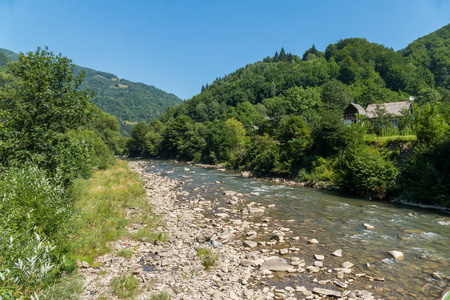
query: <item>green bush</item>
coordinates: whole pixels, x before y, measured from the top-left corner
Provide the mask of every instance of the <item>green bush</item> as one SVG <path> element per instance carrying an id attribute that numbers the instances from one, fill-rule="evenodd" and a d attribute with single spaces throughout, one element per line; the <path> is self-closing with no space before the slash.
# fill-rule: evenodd
<path id="1" fill-rule="evenodd" d="M 64 177 L 64 182 L 68 183 L 72 182 L 75 178 L 88 178 L 91 174 L 93 169 L 105 169 L 109 166 L 113 165 L 115 160 L 112 153 L 105 144 L 93 131 L 87 130 L 70 130 L 66 133 L 55 136 L 54 146 L 52 152 L 49 156 L 51 158 L 47 164 L 50 170 L 57 170 L 57 173 Z"/>
<path id="2" fill-rule="evenodd" d="M 30 164 L 26 164 L 22 169 L 10 169 L 0 181 L 0 189 L 2 192 L 1 197 L 0 208 L 2 220 L 7 222 L 7 227 L 19 230 L 25 228 L 29 222 L 39 231 L 52 238 L 63 228 L 63 224 L 70 214 L 70 205 L 67 200 L 65 190 L 58 180 L 47 176 L 46 172 Z"/>
<path id="3" fill-rule="evenodd" d="M 0 199 L 0 295 L 15 298 L 31 296 L 34 292 L 38 292 L 47 285 L 54 276 L 61 261 L 56 246 L 60 237 L 65 233 L 65 222 L 69 214 L 69 204 L 66 199 L 64 188 L 54 179 L 48 178 L 45 172 L 35 166 L 26 165 L 21 169 L 10 169 L 0 181 L 0 188 L 2 192 Z"/>
<path id="4" fill-rule="evenodd" d="M 387 158 L 387 156 L 375 149 L 372 149 L 366 146 L 357 146 L 348 148 L 340 154 L 334 167 L 335 175 L 335 180 L 343 190 L 370 199 L 382 199 L 386 197 L 387 193 L 394 188 L 398 170 L 392 161 Z"/>
<path id="5" fill-rule="evenodd" d="M 333 159 L 325 159 L 320 156 L 317 160 L 312 163 L 313 167 L 309 173 L 306 169 L 301 169 L 298 174 L 297 180 L 303 182 L 310 182 L 314 184 L 320 181 L 331 181 L 333 177 L 333 167 L 332 169 Z"/>
<path id="6" fill-rule="evenodd" d="M 409 199 L 416 200 L 428 204 L 437 204 L 443 206 L 450 207 L 450 142 L 446 142 L 435 146 L 421 146 L 417 148 L 415 153 L 410 157 L 404 166 L 401 171 L 400 180 L 403 195 Z"/>

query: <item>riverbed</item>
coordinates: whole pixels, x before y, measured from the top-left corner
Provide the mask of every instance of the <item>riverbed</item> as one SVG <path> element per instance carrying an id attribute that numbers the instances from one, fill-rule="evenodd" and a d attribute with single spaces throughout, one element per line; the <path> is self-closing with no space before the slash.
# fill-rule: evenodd
<path id="1" fill-rule="evenodd" d="M 225 191 L 233 191 L 247 195 L 243 201 L 234 205 L 231 212 L 227 211 L 233 218 L 233 211 L 242 216 L 241 211 L 252 202 L 268 207 L 263 214 L 244 215 L 249 221 L 257 223 L 266 218 L 270 218 L 271 226 L 290 229 L 289 247 L 300 248 L 300 252 L 285 257 L 297 256 L 305 260 L 307 265 L 315 263 L 314 254 L 325 255 L 324 263 L 332 267 L 338 267 L 345 261 L 350 261 L 355 264 L 353 273 L 362 278 L 355 279 L 354 288 L 367 289 L 378 298 L 391 299 L 435 299 L 448 284 L 450 261 L 450 216 L 442 213 L 343 196 L 338 193 L 273 183 L 262 179 L 244 178 L 237 172 L 212 168 L 205 168 L 178 162 L 162 161 L 150 161 L 148 170 L 181 182 L 181 189 L 186 192 L 186 201 L 200 198 L 218 203 L 211 210 L 206 209 L 203 213 L 207 218 L 213 218 L 224 209 L 228 210 L 231 206 L 226 201 L 230 198 L 223 195 Z M 262 280 L 261 284 L 275 285 L 281 287 L 303 285 L 311 289 L 315 283 L 303 276 L 276 276 L 272 278 Z M 387 253 L 392 250 L 402 251 L 405 258 L 401 260 L 395 260 Z M 341 249 L 344 257 L 337 257 L 330 254 L 337 249 Z M 267 241 L 270 237 L 261 234 L 254 241 Z M 326 273 L 319 275 L 318 281 L 327 279 L 332 275 Z M 313 238 L 320 242 L 312 246 L 307 242 Z M 373 229 L 366 228 L 364 224 L 372 225 Z M 282 245 L 272 245 L 276 248 Z"/>

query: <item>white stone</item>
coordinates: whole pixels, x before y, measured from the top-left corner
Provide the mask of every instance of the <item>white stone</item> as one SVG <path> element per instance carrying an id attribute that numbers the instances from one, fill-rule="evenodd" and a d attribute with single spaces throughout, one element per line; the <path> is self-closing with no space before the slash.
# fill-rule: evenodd
<path id="1" fill-rule="evenodd" d="M 289 250 L 285 248 L 284 249 L 280 249 L 279 252 L 281 255 L 285 255 L 289 253 Z"/>
<path id="2" fill-rule="evenodd" d="M 292 268 L 285 260 L 278 257 L 274 257 L 274 258 L 269 259 L 262 264 L 260 268 L 260 270 L 280 271 L 287 271 Z"/>
<path id="3" fill-rule="evenodd" d="M 353 267 L 354 265 L 353 263 L 346 261 L 348 262 L 345 262 L 342 264 L 343 268 L 349 269 Z"/>
<path id="4" fill-rule="evenodd" d="M 257 242 L 256 242 L 249 240 L 245 240 L 243 243 L 244 247 L 253 248 L 257 247 Z"/>
<path id="5" fill-rule="evenodd" d="M 325 256 L 324 255 L 320 255 L 316 254 L 314 256 L 316 260 L 324 260 Z"/>
<path id="6" fill-rule="evenodd" d="M 374 226 L 367 223 L 364 223 L 363 226 L 368 229 L 371 230 L 375 228 Z"/>
<path id="7" fill-rule="evenodd" d="M 404 259 L 404 254 L 402 252 L 395 250 L 391 250 L 393 251 L 388 251 L 388 252 L 393 258 L 397 260 L 401 260 Z"/>
<path id="8" fill-rule="evenodd" d="M 323 266 L 323 262 L 321 261 L 315 261 L 314 264 L 314 266 L 322 268 Z"/>

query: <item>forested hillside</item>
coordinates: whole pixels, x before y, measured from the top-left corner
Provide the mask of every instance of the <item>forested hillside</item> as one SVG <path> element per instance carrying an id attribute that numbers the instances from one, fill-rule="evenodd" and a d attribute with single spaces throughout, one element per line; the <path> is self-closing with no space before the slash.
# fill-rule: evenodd
<path id="1" fill-rule="evenodd" d="M 174 106 L 181 103 L 181 99 L 174 95 L 163 91 L 153 86 L 147 85 L 143 83 L 137 83 L 123 79 L 119 79 L 116 75 L 78 66 L 74 66 L 74 72 L 77 76 L 81 71 L 85 71 L 85 76 L 84 81 L 80 87 L 82 89 L 89 89 L 95 92 L 96 96 L 93 101 L 97 106 L 106 112 L 118 117 L 120 121 L 128 121 L 133 122 L 148 121 L 159 116 L 169 106 Z M 0 48 L 0 53 L 3 52 L 9 60 L 18 61 L 18 54 L 8 50 Z M 0 67 L 2 64 L 2 56 L 0 56 Z"/>
<path id="2" fill-rule="evenodd" d="M 396 51 L 384 46 L 370 42 L 363 38 L 345 39 L 330 45 L 323 52 L 316 49 L 314 45 L 299 57 L 282 49 L 258 62 L 250 64 L 203 87 L 201 93 L 180 105 L 169 109 L 157 120 L 148 123 L 140 123 L 132 130 L 132 139 L 128 145 L 131 156 L 161 156 L 212 163 L 224 163 L 235 168 L 250 170 L 256 173 L 290 177 L 296 177 L 300 180 L 314 182 L 330 180 L 346 191 L 371 198 L 386 198 L 422 179 L 402 176 L 410 173 L 400 170 L 397 162 L 398 152 L 389 152 L 377 142 L 369 142 L 385 136 L 399 136 L 414 143 L 415 135 L 428 156 L 449 146 L 448 127 L 450 115 L 450 101 L 446 69 L 437 63 L 448 61 L 448 47 L 439 47 L 450 41 L 441 33 L 449 31 L 447 26 L 437 32 L 436 46 L 432 41 L 427 47 L 431 49 L 444 48 L 436 52 L 439 56 L 430 50 L 428 55 L 434 59 L 427 59 L 418 52 Z M 414 115 L 405 115 L 396 126 L 391 121 L 388 113 L 379 109 L 377 120 L 370 122 L 362 117 L 359 124 L 343 125 L 343 109 L 351 102 L 363 105 L 403 101 L 408 101 L 412 95 L 414 99 Z M 429 174 L 441 188 L 448 189 L 448 163 L 440 164 L 436 160 Z M 435 198 L 419 199 L 448 205 L 448 194 L 438 192 Z M 415 163 L 406 164 L 410 171 L 417 167 L 417 158 Z M 416 194 L 410 193 L 410 197 L 414 198 Z M 444 176 L 443 180 L 434 177 Z"/>
<path id="3" fill-rule="evenodd" d="M 147 121 L 157 117 L 166 110 L 168 106 L 174 106 L 181 103 L 181 99 L 174 95 L 163 91 L 153 86 L 147 85 L 143 83 L 137 83 L 123 79 L 119 79 L 116 75 L 77 66 L 75 69 L 75 74 L 85 70 L 85 80 L 81 86 L 82 90 L 87 88 L 94 91 L 97 94 L 93 101 L 99 108 L 117 117 L 121 120 L 134 122 Z"/>
<path id="4" fill-rule="evenodd" d="M 418 39 L 409 45 L 403 50 L 401 52 L 403 56 L 408 58 L 411 64 L 421 66 L 430 70 L 434 75 L 437 89 L 445 93 L 445 91 L 450 89 L 450 24 L 434 32 Z"/>

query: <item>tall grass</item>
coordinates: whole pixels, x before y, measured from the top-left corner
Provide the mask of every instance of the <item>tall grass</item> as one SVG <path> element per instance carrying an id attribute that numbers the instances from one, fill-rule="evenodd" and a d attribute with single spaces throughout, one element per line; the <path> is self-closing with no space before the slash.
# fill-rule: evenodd
<path id="1" fill-rule="evenodd" d="M 197 254 L 200 258 L 202 260 L 202 264 L 205 268 L 206 271 L 209 271 L 211 267 L 212 267 L 216 266 L 219 256 L 218 254 L 213 252 L 214 251 L 209 248 L 205 248 L 199 247 L 200 248 L 196 248 Z"/>
<path id="2" fill-rule="evenodd" d="M 364 139 L 368 142 L 373 142 L 378 143 L 398 141 L 413 141 L 417 140 L 417 139 L 416 135 L 401 135 L 383 136 L 367 135 Z"/>
<path id="3" fill-rule="evenodd" d="M 70 239 L 74 258 L 79 258 L 91 263 L 96 256 L 109 252 L 108 242 L 126 237 L 135 238 L 132 233 L 127 232 L 126 227 L 131 225 L 132 220 L 127 217 L 127 209 L 134 207 L 133 222 L 146 224 L 145 231 L 141 230 L 139 237 L 158 237 L 154 230 L 160 219 L 151 213 L 151 209 L 145 198 L 145 190 L 138 174 L 130 171 L 125 161 L 117 161 L 116 165 L 106 170 L 95 171 L 92 177 L 87 180 L 80 179 L 75 181 L 71 191 L 74 198 L 78 199 L 75 203 L 75 215 L 71 221 L 73 233 Z"/>

